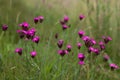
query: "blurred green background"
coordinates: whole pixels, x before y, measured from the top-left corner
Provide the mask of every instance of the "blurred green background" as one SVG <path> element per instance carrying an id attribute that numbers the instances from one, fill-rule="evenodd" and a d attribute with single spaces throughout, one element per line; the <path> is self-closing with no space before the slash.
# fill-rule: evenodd
<path id="1" fill-rule="evenodd" d="M 10 70 L 14 65 L 14 62 L 17 66 L 17 61 L 20 62 L 19 60 L 15 61 L 17 58 L 13 55 L 15 47 L 19 46 L 21 41 L 20 41 L 18 36 L 15 31 L 19 29 L 18 24 L 22 23 L 22 22 L 26 21 L 31 24 L 29 25 L 37 27 L 38 34 L 42 37 L 41 42 L 48 41 L 52 47 L 52 44 L 54 44 L 52 49 L 50 47 L 50 51 L 56 52 L 53 50 L 55 46 L 54 33 L 58 33 L 62 34 L 60 25 L 59 24 L 59 20 L 63 18 L 64 15 L 68 15 L 70 17 L 70 21 L 69 24 L 71 24 L 71 29 L 66 33 L 70 34 L 66 39 L 66 41 L 69 37 L 70 40 L 67 41 L 76 41 L 77 41 L 76 36 L 72 33 L 76 33 L 77 36 L 77 30 L 81 29 L 85 30 L 87 35 L 89 35 L 99 41 L 103 35 L 111 36 L 113 40 L 110 42 L 105 51 L 105 53 L 109 54 L 113 62 L 118 63 L 116 64 L 120 65 L 119 61 L 120 59 L 120 46 L 119 48 L 120 39 L 119 34 L 120 36 L 120 1 L 118 0 L 0 0 L 0 25 L 5 24 L 6 24 L 10 27 L 8 29 L 4 34 L 0 28 L 0 59 L 1 64 L 0 66 L 4 66 L 0 70 L 3 70 L 4 72 L 1 71 L 1 75 L 3 80 L 11 80 L 18 79 L 8 77 L 8 79 L 3 77 L 7 76 L 6 72 Z M 37 25 L 34 24 L 33 19 L 34 17 L 38 16 L 40 15 L 44 16 L 45 19 L 43 24 Z M 82 21 L 79 20 L 79 16 L 80 14 L 84 14 L 86 18 Z M 8 76 L 9 75 L 15 74 L 14 70 L 13 72 L 8 72 Z M 20 78 L 20 80 L 22 80 L 25 78 Z M 21 44 L 22 47 L 25 44 Z M 20 69 L 20 65 L 19 63 L 19 67 Z M 113 79 L 115 80 L 116 79 L 117 80 L 117 78 Z M 64 80 L 68 80 L 70 79 L 66 79 Z M 17 75 L 19 75 L 18 72 Z M 45 79 L 40 79 L 43 80 Z"/>

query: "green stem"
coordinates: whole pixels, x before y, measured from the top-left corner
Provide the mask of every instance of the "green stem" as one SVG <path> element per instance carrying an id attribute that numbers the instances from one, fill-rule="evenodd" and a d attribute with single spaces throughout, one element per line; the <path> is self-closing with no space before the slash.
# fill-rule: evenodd
<path id="1" fill-rule="evenodd" d="M 3 30 L 0 36 L 0 42 L 4 34 L 4 32 Z"/>

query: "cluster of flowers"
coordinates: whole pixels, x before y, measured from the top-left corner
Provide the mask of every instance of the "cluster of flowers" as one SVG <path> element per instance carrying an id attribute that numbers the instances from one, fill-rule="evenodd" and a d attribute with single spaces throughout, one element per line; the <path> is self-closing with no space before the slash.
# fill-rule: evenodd
<path id="1" fill-rule="evenodd" d="M 65 15 L 63 19 L 59 21 L 61 22 L 60 23 L 61 25 L 63 30 L 64 30 L 70 27 L 71 26 L 67 24 L 69 20 L 69 17 Z M 84 17 L 85 19 L 85 16 L 81 14 L 79 17 L 79 18 L 81 21 Z"/>
<path id="2" fill-rule="evenodd" d="M 17 30 L 17 32 L 19 35 L 21 39 L 31 40 L 37 44 L 39 43 L 40 37 L 38 36 L 36 36 L 36 29 L 33 27 L 30 28 L 30 25 L 26 22 L 24 22 L 18 25 L 22 28 L 19 30 Z M 35 24 L 39 22 L 42 23 L 44 19 L 44 17 L 43 16 L 39 16 L 35 18 L 34 17 L 34 22 Z M 19 53 L 17 54 L 22 55 L 22 53 L 23 49 L 21 48 L 16 48 L 15 51 L 15 53 Z M 37 52 L 35 51 L 31 51 L 30 53 L 32 58 L 34 58 L 36 56 Z"/>
<path id="3" fill-rule="evenodd" d="M 98 43 L 92 38 L 88 36 L 86 36 L 84 31 L 83 30 L 79 30 L 78 33 L 79 37 L 83 40 L 84 43 L 87 48 L 89 54 L 92 53 L 96 54 L 94 55 L 99 55 L 101 52 L 105 50 L 106 46 L 107 43 L 112 40 L 112 38 L 108 36 L 103 36 L 101 41 L 98 42 Z M 38 36 L 36 36 L 36 29 L 34 27 L 30 27 L 30 25 L 26 22 L 24 22 L 18 25 L 22 28 L 19 30 L 17 30 L 17 32 L 19 35 L 21 39 L 31 40 L 37 44 L 39 43 L 40 37 Z M 69 53 L 70 51 L 71 53 L 72 48 L 71 44 L 67 44 L 66 49 L 62 49 L 63 43 L 64 45 L 64 40 L 60 39 L 59 41 L 58 39 L 57 46 L 59 47 L 58 54 L 59 54 L 63 57 L 64 55 Z M 67 16 L 63 16 L 65 17 L 61 20 L 60 21 L 61 26 L 62 24 L 62 29 L 65 30 L 68 28 L 70 28 L 70 26 L 68 26 L 69 17 Z M 85 59 L 85 55 L 82 53 L 78 53 L 78 59 L 80 60 L 79 63 L 80 65 L 84 65 L 85 64 L 84 59 Z M 44 17 L 43 16 L 39 16 L 34 18 L 34 23 L 37 24 L 38 22 L 42 23 L 44 19 Z M 19 53 L 17 54 L 22 55 L 23 49 L 24 48 L 16 48 L 15 51 L 15 53 Z M 109 64 L 112 70 L 120 68 L 116 65 L 117 64 L 112 63 Z M 32 58 L 34 58 L 36 56 L 37 52 L 35 51 L 31 51 L 30 53 Z M 3 26 L 2 24 L 2 30 L 5 31 L 9 28 L 8 27 L 5 23 Z M 103 57 L 105 61 L 108 61 L 110 59 L 108 55 L 104 55 L 104 57 Z M 80 49 L 82 46 L 83 45 L 79 42 L 77 43 L 77 47 L 80 51 Z M 80 20 L 82 20 L 86 17 L 85 16 L 81 14 L 79 17 Z M 55 38 L 58 38 L 58 34 L 57 35 L 56 33 Z M 98 45 L 98 47 L 97 48 L 93 45 Z"/>
<path id="4" fill-rule="evenodd" d="M 108 36 L 103 36 L 101 41 L 98 42 L 98 43 L 92 38 L 88 36 L 86 36 L 84 31 L 83 30 L 79 30 L 78 33 L 79 36 L 83 41 L 87 49 L 89 54 L 92 53 L 96 54 L 94 55 L 98 55 L 104 51 L 106 47 L 106 45 L 107 43 L 112 40 L 112 38 Z M 69 53 L 71 51 L 72 47 L 69 43 L 66 47 L 66 49 L 61 49 L 64 43 L 64 40 L 58 40 L 57 45 L 59 47 L 58 54 L 60 54 L 63 58 L 64 55 Z M 60 21 L 61 25 L 62 25 L 62 29 L 64 30 L 68 28 L 69 27 L 65 24 L 69 21 L 69 17 L 68 16 L 64 16 L 63 20 Z M 80 60 L 79 63 L 80 65 L 84 65 L 85 64 L 84 59 L 85 59 L 85 55 L 82 53 L 78 53 L 78 59 Z M 118 69 L 118 66 L 116 64 L 112 63 L 108 64 L 110 65 L 111 69 Z M 104 55 L 103 57 L 105 61 L 108 61 L 109 60 L 109 56 L 108 55 Z M 77 44 L 78 49 L 79 49 L 83 46 L 82 45 L 79 41 Z M 85 16 L 84 15 L 80 15 L 79 18 L 81 20 L 85 18 Z M 56 34 L 55 37 L 55 38 L 59 37 L 57 35 L 59 34 Z M 96 49 L 96 44 L 98 46 Z"/>

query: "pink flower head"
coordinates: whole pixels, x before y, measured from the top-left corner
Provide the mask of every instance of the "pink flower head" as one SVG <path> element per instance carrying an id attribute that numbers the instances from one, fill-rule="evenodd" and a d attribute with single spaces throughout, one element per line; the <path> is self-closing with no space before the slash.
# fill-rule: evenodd
<path id="1" fill-rule="evenodd" d="M 18 25 L 21 27 L 22 27 L 23 30 L 27 31 L 29 27 L 29 24 L 26 22 L 24 22 Z"/>
<path id="2" fill-rule="evenodd" d="M 107 54 L 103 56 L 104 60 L 104 61 L 108 61 L 109 60 L 109 56 Z"/>
<path id="3" fill-rule="evenodd" d="M 58 50 L 58 54 L 59 54 L 63 57 L 67 52 L 64 50 Z"/>
<path id="4" fill-rule="evenodd" d="M 5 31 L 9 28 L 8 27 L 5 23 L 3 26 L 2 24 L 2 30 Z"/>
<path id="5" fill-rule="evenodd" d="M 105 48 L 105 43 L 101 41 L 100 40 L 99 45 L 101 50 L 104 50 Z"/>
<path id="6" fill-rule="evenodd" d="M 33 42 L 38 43 L 39 43 L 40 38 L 38 37 L 40 36 L 35 36 L 32 40 Z"/>
<path id="7" fill-rule="evenodd" d="M 108 66 L 110 66 L 111 70 L 118 69 L 119 68 L 116 64 L 112 63 Z"/>
<path id="8" fill-rule="evenodd" d="M 31 28 L 31 29 L 27 31 L 26 37 L 29 39 L 32 39 L 34 36 L 36 32 L 35 28 Z"/>
<path id="9" fill-rule="evenodd" d="M 64 41 L 63 40 L 59 40 L 57 44 L 59 48 L 62 48 Z"/>
<path id="10" fill-rule="evenodd" d="M 87 41 L 91 38 L 88 36 L 83 36 L 82 39 L 85 43 Z"/>
<path id="11" fill-rule="evenodd" d="M 72 47 L 69 43 L 67 46 L 67 51 L 70 52 Z"/>
<path id="12" fill-rule="evenodd" d="M 34 21 L 35 24 L 38 23 L 39 19 L 40 18 L 36 17 L 35 16 Z"/>
<path id="13" fill-rule="evenodd" d="M 78 56 L 78 57 L 80 61 L 84 61 L 85 57 L 83 53 L 79 53 Z"/>
<path id="14" fill-rule="evenodd" d="M 15 51 L 15 53 L 19 53 L 17 54 L 22 55 L 22 48 L 16 48 Z"/>
<path id="15" fill-rule="evenodd" d="M 100 54 L 100 50 L 96 48 L 95 47 L 94 52 L 97 56 L 98 55 Z"/>
<path id="16" fill-rule="evenodd" d="M 84 35 L 85 33 L 85 32 L 81 30 L 79 30 L 78 34 L 81 39 Z"/>
<path id="17" fill-rule="evenodd" d="M 94 39 L 90 39 L 90 38 L 86 40 L 85 43 L 86 47 L 88 47 L 88 48 L 96 44 L 96 41 Z"/>
<path id="18" fill-rule="evenodd" d="M 69 27 L 65 24 L 63 25 L 62 26 L 63 31 L 64 30 L 68 28 Z"/>
<path id="19" fill-rule="evenodd" d="M 77 64 L 84 65 L 84 61 L 79 61 L 79 63 Z"/>
<path id="20" fill-rule="evenodd" d="M 89 47 L 88 49 L 88 53 L 94 52 L 94 48 L 93 47 Z"/>
<path id="21" fill-rule="evenodd" d="M 42 23 L 44 19 L 44 17 L 42 16 L 37 17 L 39 18 L 40 23 Z"/>
<path id="22" fill-rule="evenodd" d="M 91 44 L 91 45 L 95 45 L 96 43 L 97 42 L 93 39 L 90 40 Z"/>
<path id="23" fill-rule="evenodd" d="M 108 36 L 106 37 L 107 36 L 103 36 L 103 38 L 106 45 L 110 40 L 111 42 L 112 38 Z"/>
<path id="24" fill-rule="evenodd" d="M 77 45 L 78 49 L 80 49 L 82 45 L 82 44 L 78 42 Z"/>
<path id="25" fill-rule="evenodd" d="M 35 51 L 31 51 L 33 52 L 30 52 L 32 58 L 34 58 L 37 54 L 37 52 Z"/>
<path id="26" fill-rule="evenodd" d="M 85 16 L 81 14 L 80 13 L 79 19 L 81 20 L 85 18 Z"/>
<path id="27" fill-rule="evenodd" d="M 17 30 L 18 35 L 19 33 L 20 38 L 24 38 L 24 37 L 27 33 L 27 31 L 23 30 Z"/>
<path id="28" fill-rule="evenodd" d="M 64 16 L 64 21 L 65 23 L 69 21 L 69 17 L 68 16 Z"/>

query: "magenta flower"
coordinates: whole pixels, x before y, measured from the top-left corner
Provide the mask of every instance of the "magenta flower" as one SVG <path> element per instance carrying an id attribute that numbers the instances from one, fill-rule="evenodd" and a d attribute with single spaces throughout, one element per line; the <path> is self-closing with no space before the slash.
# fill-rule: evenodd
<path id="1" fill-rule="evenodd" d="M 94 39 L 90 39 L 91 46 L 95 45 L 96 43 L 96 41 Z"/>
<path id="2" fill-rule="evenodd" d="M 34 36 L 36 32 L 35 28 L 31 28 L 31 29 L 27 31 L 26 37 L 29 39 L 32 39 Z"/>
<path id="3" fill-rule="evenodd" d="M 40 18 L 36 17 L 35 16 L 34 21 L 35 24 L 38 23 L 39 19 Z"/>
<path id="4" fill-rule="evenodd" d="M 111 70 L 114 70 L 119 68 L 116 64 L 112 63 L 108 66 L 110 66 Z"/>
<path id="5" fill-rule="evenodd" d="M 25 35 L 26 37 L 27 31 L 21 30 L 17 30 L 18 35 L 19 33 L 20 38 L 24 38 Z"/>
<path id="6" fill-rule="evenodd" d="M 79 17 L 80 21 L 81 20 L 85 18 L 85 16 L 81 14 Z"/>
<path id="7" fill-rule="evenodd" d="M 68 16 L 64 16 L 64 21 L 65 23 L 69 21 L 69 17 Z"/>
<path id="8" fill-rule="evenodd" d="M 63 25 L 62 26 L 63 31 L 64 30 L 68 28 L 69 27 L 65 24 Z"/>
<path id="9" fill-rule="evenodd" d="M 79 30 L 78 34 L 81 39 L 84 35 L 85 33 L 85 32 L 81 30 Z"/>
<path id="10" fill-rule="evenodd" d="M 104 50 L 105 48 L 105 43 L 101 41 L 100 40 L 99 45 L 101 50 Z"/>
<path id="11" fill-rule="evenodd" d="M 57 44 L 59 48 L 62 48 L 64 41 L 63 40 L 59 40 Z"/>
<path id="12" fill-rule="evenodd" d="M 106 45 L 110 40 L 111 42 L 112 38 L 108 36 L 106 37 L 107 36 L 103 36 L 103 38 Z"/>
<path id="13" fill-rule="evenodd" d="M 35 36 L 32 40 L 33 42 L 38 43 L 39 43 L 40 38 L 38 37 L 40 36 Z"/>
<path id="14" fill-rule="evenodd" d="M 37 52 L 35 51 L 31 51 L 33 52 L 30 52 L 32 58 L 34 58 L 37 54 Z"/>
<path id="15" fill-rule="evenodd" d="M 94 48 L 93 47 L 89 47 L 88 49 L 88 53 L 94 52 Z"/>
<path id="16" fill-rule="evenodd" d="M 67 51 L 70 52 L 72 47 L 69 43 L 67 46 Z"/>
<path id="17" fill-rule="evenodd" d="M 84 65 L 84 61 L 79 61 L 79 63 L 77 64 Z"/>
<path id="18" fill-rule="evenodd" d="M 42 16 L 37 17 L 39 18 L 40 23 L 42 23 L 44 19 L 44 17 Z"/>
<path id="19" fill-rule="evenodd" d="M 84 54 L 80 53 L 78 53 L 78 57 L 80 61 L 83 61 L 85 58 Z"/>
<path id="20" fill-rule="evenodd" d="M 2 30 L 5 31 L 9 28 L 8 27 L 5 23 L 3 26 L 2 24 Z"/>
<path id="21" fill-rule="evenodd" d="M 15 51 L 15 53 L 19 53 L 17 54 L 22 55 L 22 48 L 16 48 Z"/>
<path id="22" fill-rule="evenodd" d="M 27 31 L 29 27 L 29 24 L 26 22 L 24 22 L 18 25 L 21 27 L 22 27 L 23 30 Z"/>
<path id="23" fill-rule="evenodd" d="M 87 41 L 91 39 L 90 38 L 89 36 L 83 36 L 82 39 L 85 43 Z"/>
<path id="24" fill-rule="evenodd" d="M 77 45 L 78 49 L 80 49 L 82 45 L 82 44 L 78 42 Z"/>
<path id="25" fill-rule="evenodd" d="M 94 39 L 90 39 L 90 38 L 86 40 L 85 43 L 86 47 L 88 47 L 88 48 L 96 44 L 96 41 Z"/>
<path id="26" fill-rule="evenodd" d="M 59 53 L 62 57 L 66 54 L 67 54 L 69 53 L 65 50 L 58 50 L 58 55 Z"/>
<path id="27" fill-rule="evenodd" d="M 98 55 L 100 54 L 100 50 L 96 48 L 95 47 L 94 52 L 97 56 Z"/>
<path id="28" fill-rule="evenodd" d="M 103 56 L 104 61 L 108 61 L 109 60 L 109 56 L 107 54 Z"/>

